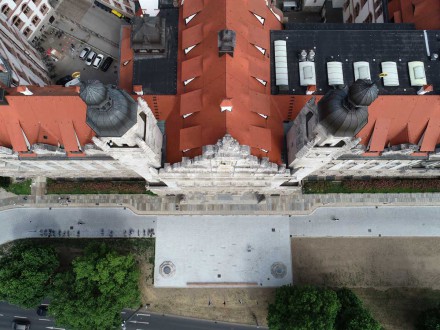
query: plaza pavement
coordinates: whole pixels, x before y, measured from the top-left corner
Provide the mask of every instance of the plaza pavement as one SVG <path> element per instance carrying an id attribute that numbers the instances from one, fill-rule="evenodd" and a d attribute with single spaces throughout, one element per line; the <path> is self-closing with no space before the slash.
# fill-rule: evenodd
<path id="1" fill-rule="evenodd" d="M 0 233 L 0 244 L 14 239 L 46 236 L 50 228 L 52 236 L 71 237 L 144 237 L 144 230 L 153 229 L 156 235 L 156 255 L 155 284 L 160 287 L 253 286 L 275 286 L 292 282 L 290 243 L 295 237 L 364 237 L 393 236 L 397 237 L 416 236 L 440 236 L 440 194 L 422 194 L 392 194 L 312 195 L 268 196 L 259 199 L 257 204 L 222 204 L 215 200 L 202 204 L 193 203 L 178 196 L 155 197 L 146 195 L 72 195 L 68 196 L 46 195 L 9 197 L 7 193 L 0 200 L 0 222 L 2 226 Z M 285 264 L 286 274 L 278 279 L 272 271 L 272 267 L 276 262 Z M 169 261 L 172 269 L 172 276 L 161 276 L 161 267 Z"/>
<path id="2" fill-rule="evenodd" d="M 155 287 L 231 287 L 238 286 L 261 287 L 280 286 L 292 282 L 289 230 L 288 219 L 284 216 L 164 216 L 158 218 L 155 264 Z M 161 271 L 162 266 L 172 262 L 173 274 L 169 276 Z M 271 270 L 277 265 L 281 267 L 279 276 Z"/>

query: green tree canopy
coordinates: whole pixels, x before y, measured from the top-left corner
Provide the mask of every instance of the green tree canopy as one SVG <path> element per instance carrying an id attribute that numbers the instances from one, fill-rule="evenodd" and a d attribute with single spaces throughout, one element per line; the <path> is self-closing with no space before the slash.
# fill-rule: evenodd
<path id="1" fill-rule="evenodd" d="M 270 329 L 275 330 L 333 330 L 336 317 L 340 308 L 340 304 L 336 294 L 333 290 L 320 288 L 309 286 L 284 286 L 277 289 L 274 303 L 269 305 L 268 318 L 268 324 Z"/>
<path id="2" fill-rule="evenodd" d="M 120 312 L 123 308 L 139 306 L 140 301 L 138 288 L 139 270 L 133 255 L 120 255 L 108 248 L 104 243 L 100 245 L 92 245 L 85 249 L 84 255 L 75 259 L 71 271 L 57 275 L 54 282 L 54 287 L 51 294 L 52 300 L 49 310 L 50 314 L 55 317 L 57 323 L 70 328 L 80 330 L 111 329 L 121 324 Z"/>
<path id="3" fill-rule="evenodd" d="M 381 330 L 382 328 L 380 324 L 372 317 L 368 310 L 364 309 L 362 302 L 351 290 L 346 288 L 342 288 L 337 291 L 337 296 L 341 304 L 341 308 L 337 316 L 336 321 L 336 330 Z"/>
<path id="4" fill-rule="evenodd" d="M 427 310 L 422 312 L 419 316 L 416 322 L 416 329 L 419 330 L 440 330 L 440 306 L 438 306 L 438 307 L 430 309 Z"/>
<path id="5" fill-rule="evenodd" d="M 5 252 L 0 258 L 0 300 L 7 300 L 9 303 L 29 308 L 37 306 L 45 298 L 47 289 L 51 279 L 55 271 L 59 266 L 58 257 L 56 252 L 52 247 L 33 246 L 22 244 L 15 244 L 12 248 Z"/>

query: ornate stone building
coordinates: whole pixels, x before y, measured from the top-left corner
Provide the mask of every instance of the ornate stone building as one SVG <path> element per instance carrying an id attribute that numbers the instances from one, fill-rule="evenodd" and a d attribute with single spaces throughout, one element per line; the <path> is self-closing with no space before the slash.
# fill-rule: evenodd
<path id="1" fill-rule="evenodd" d="M 160 11 L 156 17 L 135 18 L 132 25 L 122 25 L 119 86 L 105 86 L 98 82 L 83 82 L 80 87 L 0 85 L 0 175 L 14 176 L 83 177 L 143 177 L 151 190 L 160 194 L 179 194 L 202 197 L 211 194 L 246 195 L 291 193 L 309 176 L 407 176 L 430 177 L 439 176 L 440 158 L 440 62 L 434 54 L 440 48 L 439 31 L 418 31 L 408 24 L 402 26 L 374 24 L 358 29 L 355 25 L 283 24 L 283 15 L 267 0 L 186 0 L 178 2 L 159 2 Z M 390 46 L 390 38 L 397 41 Z"/>

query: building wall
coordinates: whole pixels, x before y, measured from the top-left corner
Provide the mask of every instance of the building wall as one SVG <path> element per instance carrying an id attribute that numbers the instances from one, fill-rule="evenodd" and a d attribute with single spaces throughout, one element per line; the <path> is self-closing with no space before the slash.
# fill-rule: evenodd
<path id="1" fill-rule="evenodd" d="M 24 36 L 30 40 L 35 35 L 36 35 L 46 22 L 54 10 L 49 4 L 49 0 L 0 0 L 0 10 L 6 17 L 7 22 L 12 25 L 15 25 Z"/>
<path id="2" fill-rule="evenodd" d="M 41 59 L 41 55 L 37 53 L 27 40 L 25 36 L 15 27 L 11 26 L 4 15 L 0 14 L 0 56 L 1 56 L 8 61 L 13 71 L 13 83 L 15 86 L 22 85 L 34 85 L 43 86 L 51 83 L 47 70 Z"/>
<path id="3" fill-rule="evenodd" d="M 389 0 L 388 5 L 389 17 L 392 22 L 399 23 L 414 23 L 417 29 L 440 29 L 440 0 Z"/>
<path id="4" fill-rule="evenodd" d="M 112 8 L 121 13 L 125 16 L 130 17 L 134 16 L 135 12 L 135 0 L 99 0 L 99 3 L 100 2 L 108 7 Z"/>
<path id="5" fill-rule="evenodd" d="M 320 11 L 325 2 L 325 0 L 304 0 L 303 3 L 303 10 L 306 11 Z"/>
<path id="6" fill-rule="evenodd" d="M 343 7 L 343 19 L 344 23 L 384 23 L 384 19 L 383 10 L 382 0 L 345 0 Z"/>

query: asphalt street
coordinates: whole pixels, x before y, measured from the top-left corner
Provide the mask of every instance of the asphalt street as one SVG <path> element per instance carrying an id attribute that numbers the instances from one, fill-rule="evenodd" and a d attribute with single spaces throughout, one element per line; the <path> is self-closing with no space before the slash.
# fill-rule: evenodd
<path id="1" fill-rule="evenodd" d="M 126 330 L 201 330 L 205 329 L 222 330 L 242 330 L 257 329 L 258 327 L 254 326 L 238 325 L 234 324 L 220 323 L 214 321 L 210 321 L 172 316 L 150 313 L 144 310 L 135 313 L 134 315 L 132 311 L 126 310 L 121 313 L 123 319 L 130 318 L 126 324 Z M 64 330 L 64 328 L 55 325 L 54 321 L 48 317 L 41 317 L 37 315 L 36 310 L 32 310 L 22 309 L 0 301 L 0 330 L 11 329 L 11 322 L 15 319 L 26 319 L 30 321 L 32 330 Z"/>

